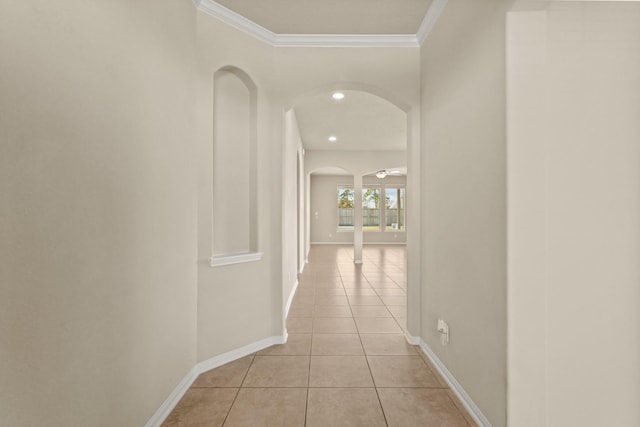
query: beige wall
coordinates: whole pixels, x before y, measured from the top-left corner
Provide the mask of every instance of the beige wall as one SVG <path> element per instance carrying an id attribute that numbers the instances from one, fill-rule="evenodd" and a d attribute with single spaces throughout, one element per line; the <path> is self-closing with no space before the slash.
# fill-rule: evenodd
<path id="1" fill-rule="evenodd" d="M 509 13 L 508 51 L 509 101 L 509 233 L 509 424 L 515 426 L 613 426 L 630 427 L 640 425 L 640 243 L 640 126 L 640 3 L 553 3 L 538 10 Z"/>
<path id="2" fill-rule="evenodd" d="M 194 5 L 189 1 L 125 1 L 91 2 L 65 0 L 38 4 L 12 1 L 0 3 L 0 322 L 0 425 L 14 426 L 142 426 L 195 364 L 196 286 L 196 198 L 194 152 Z"/>
<path id="3" fill-rule="evenodd" d="M 282 111 L 275 107 L 272 77 L 273 48 L 223 24 L 214 18 L 199 11 L 197 18 L 198 74 L 196 86 L 198 96 L 197 137 L 199 170 L 198 175 L 198 246 L 199 250 L 198 277 L 198 360 L 203 361 L 262 339 L 283 334 L 282 229 L 282 160 L 284 136 Z M 261 261 L 212 268 L 209 264 L 212 240 L 211 226 L 213 170 L 212 166 L 213 116 L 213 76 L 216 71 L 226 66 L 237 67 L 249 76 L 257 88 L 257 166 L 257 251 L 265 253 Z"/>
<path id="4" fill-rule="evenodd" d="M 505 15 L 508 2 L 495 0 L 450 0 L 431 34 L 422 47 L 422 232 L 422 337 L 463 387 L 494 427 L 506 426 L 506 287 L 505 68 Z M 448 322 L 450 329 L 450 344 L 442 346 L 435 326 L 438 317 Z"/>

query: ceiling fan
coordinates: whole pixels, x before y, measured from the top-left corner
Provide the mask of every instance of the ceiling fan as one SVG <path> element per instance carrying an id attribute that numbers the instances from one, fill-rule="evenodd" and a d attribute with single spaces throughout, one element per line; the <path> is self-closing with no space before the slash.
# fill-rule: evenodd
<path id="1" fill-rule="evenodd" d="M 376 172 L 376 174 L 375 174 L 377 178 L 382 179 L 389 175 L 392 176 L 397 176 L 402 175 L 401 171 L 394 169 L 384 169 Z"/>

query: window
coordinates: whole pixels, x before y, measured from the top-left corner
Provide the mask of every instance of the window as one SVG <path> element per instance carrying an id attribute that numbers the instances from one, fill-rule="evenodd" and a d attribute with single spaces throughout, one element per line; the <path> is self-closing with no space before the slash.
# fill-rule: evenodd
<path id="1" fill-rule="evenodd" d="M 354 222 L 354 191 L 352 187 L 342 186 L 338 186 L 338 230 L 353 230 Z"/>
<path id="2" fill-rule="evenodd" d="M 363 231 L 380 231 L 380 188 L 366 187 L 362 189 L 362 199 Z"/>
<path id="3" fill-rule="evenodd" d="M 401 187 L 387 187 L 385 190 L 385 231 L 405 231 L 405 189 Z"/>
<path id="4" fill-rule="evenodd" d="M 363 231 L 387 231 L 392 232 L 405 231 L 405 188 L 396 184 L 388 186 L 363 186 L 362 191 L 362 217 Z M 354 213 L 355 193 L 352 186 L 343 185 L 337 187 L 338 226 L 338 230 L 354 230 Z M 383 204 L 381 198 L 383 193 L 385 197 Z"/>

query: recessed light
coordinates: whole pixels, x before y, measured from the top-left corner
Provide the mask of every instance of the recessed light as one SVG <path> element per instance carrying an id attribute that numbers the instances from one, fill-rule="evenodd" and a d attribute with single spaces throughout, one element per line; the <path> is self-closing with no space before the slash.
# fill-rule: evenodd
<path id="1" fill-rule="evenodd" d="M 335 136 L 330 136 L 328 139 L 330 143 L 335 143 L 337 141 L 337 137 Z"/>
<path id="2" fill-rule="evenodd" d="M 345 94 L 341 92 L 335 92 L 332 94 L 332 98 L 335 100 L 341 100 L 345 98 Z"/>

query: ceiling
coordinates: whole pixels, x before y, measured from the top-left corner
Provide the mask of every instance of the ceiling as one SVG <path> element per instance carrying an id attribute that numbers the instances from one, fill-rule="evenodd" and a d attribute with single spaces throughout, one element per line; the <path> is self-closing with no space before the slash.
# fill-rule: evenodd
<path id="1" fill-rule="evenodd" d="M 433 0 L 216 0 L 217 3 L 237 13 L 272 32 L 279 34 L 416 34 Z"/>
<path id="2" fill-rule="evenodd" d="M 318 35 L 389 36 L 413 35 L 414 40 L 420 32 L 424 38 L 428 32 L 428 23 L 433 23 L 445 0 L 217 0 L 198 0 L 208 12 L 223 18 L 231 24 L 260 38 L 265 37 L 260 27 L 272 33 L 264 40 L 277 45 L 281 42 L 279 36 L 296 35 L 311 37 Z M 406 114 L 388 101 L 368 93 L 356 91 L 345 91 L 345 99 L 338 101 L 331 99 L 331 92 L 310 96 L 294 107 L 303 144 L 306 150 L 341 151 L 378 151 L 405 150 L 407 137 Z M 248 20 L 244 23 L 226 13 L 224 8 Z M 335 143 L 329 143 L 328 138 L 332 135 L 338 139 Z M 326 172 L 337 174 L 341 171 L 333 170 Z"/>
<path id="3" fill-rule="evenodd" d="M 337 101 L 332 98 L 332 91 L 307 97 L 294 108 L 303 144 L 306 150 L 341 151 L 360 151 L 378 150 L 382 151 L 397 150 L 401 151 L 406 149 L 406 114 L 397 107 L 384 99 L 366 92 L 354 91 L 342 91 L 345 95 L 344 99 Z M 334 136 L 338 139 L 333 143 L 329 142 L 329 136 Z"/>

